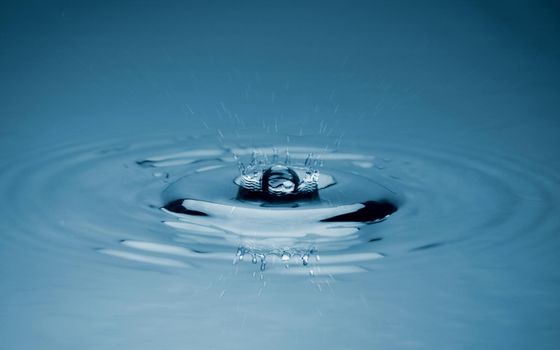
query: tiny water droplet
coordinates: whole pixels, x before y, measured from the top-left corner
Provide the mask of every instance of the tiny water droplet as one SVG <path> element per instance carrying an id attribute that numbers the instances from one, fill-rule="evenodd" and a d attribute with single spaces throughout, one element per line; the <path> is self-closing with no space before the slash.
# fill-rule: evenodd
<path id="1" fill-rule="evenodd" d="M 302 262 L 304 266 L 307 266 L 308 264 L 309 255 L 305 254 L 307 255 L 302 256 Z"/>
<path id="2" fill-rule="evenodd" d="M 236 257 L 237 257 L 239 261 L 242 261 L 244 257 L 245 251 L 243 248 L 238 248 L 238 249 L 236 253 Z"/>
<path id="3" fill-rule="evenodd" d="M 255 264 L 257 263 L 257 259 L 256 255 L 253 254 L 252 259 L 252 263 Z"/>
<path id="4" fill-rule="evenodd" d="M 281 257 L 281 260 L 285 262 L 290 260 L 290 255 L 286 252 L 284 252 Z"/>

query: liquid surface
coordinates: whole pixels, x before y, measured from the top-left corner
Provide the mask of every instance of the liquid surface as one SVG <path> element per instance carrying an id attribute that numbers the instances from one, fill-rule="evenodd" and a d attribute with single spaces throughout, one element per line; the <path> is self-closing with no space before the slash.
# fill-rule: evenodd
<path id="1" fill-rule="evenodd" d="M 402 3 L 390 1 L 376 3 L 258 4 L 121 3 L 117 6 L 65 4 L 3 7 L 0 13 L 1 70 L 0 119 L 0 349 L 246 349 L 252 347 L 272 349 L 558 349 L 560 345 L 560 281 L 558 277 L 560 237 L 559 86 L 557 35 L 558 11 L 547 3 Z M 251 156 L 266 153 L 269 165 L 289 166 L 297 176 L 279 166 L 264 182 L 245 180 L 249 193 L 240 192 L 240 176 L 250 173 Z M 309 195 L 289 197 L 305 181 L 309 168 Z"/>

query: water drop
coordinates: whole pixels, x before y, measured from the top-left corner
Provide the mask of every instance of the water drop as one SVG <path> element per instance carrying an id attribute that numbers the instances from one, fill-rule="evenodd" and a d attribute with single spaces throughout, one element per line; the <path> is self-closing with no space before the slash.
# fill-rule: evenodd
<path id="1" fill-rule="evenodd" d="M 236 256 L 239 261 L 242 261 L 244 257 L 245 252 L 244 248 L 238 248 L 237 253 L 236 251 Z"/>

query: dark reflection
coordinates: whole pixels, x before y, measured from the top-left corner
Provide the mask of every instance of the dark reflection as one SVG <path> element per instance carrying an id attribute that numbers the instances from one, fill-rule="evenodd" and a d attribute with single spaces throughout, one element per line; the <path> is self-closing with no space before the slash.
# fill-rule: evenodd
<path id="1" fill-rule="evenodd" d="M 174 213 L 190 215 L 195 216 L 207 216 L 209 215 L 203 212 L 192 210 L 187 209 L 183 204 L 184 200 L 183 199 L 179 199 L 171 202 L 165 205 L 163 208 L 169 211 Z"/>
<path id="2" fill-rule="evenodd" d="M 356 211 L 321 220 L 323 222 L 372 222 L 384 219 L 385 218 L 395 212 L 398 208 L 394 204 L 387 201 L 369 201 L 362 203 L 364 207 Z"/>

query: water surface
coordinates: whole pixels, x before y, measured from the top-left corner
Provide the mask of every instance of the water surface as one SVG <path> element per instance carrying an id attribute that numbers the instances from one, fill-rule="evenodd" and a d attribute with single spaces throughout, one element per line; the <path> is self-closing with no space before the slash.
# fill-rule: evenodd
<path id="1" fill-rule="evenodd" d="M 560 348 L 558 254 L 560 248 L 558 130 L 558 9 L 549 3 L 398 3 L 245 4 L 123 3 L 116 5 L 65 3 L 4 6 L 1 12 L 0 183 L 0 349 L 244 349 L 249 347 L 340 349 L 556 349 Z M 312 153 L 322 182 L 317 197 L 274 203 L 238 196 L 239 161 L 249 162 L 253 151 L 272 159 L 275 151 L 304 177 L 307 156 Z M 372 203 L 390 203 L 395 209 L 385 212 Z"/>

